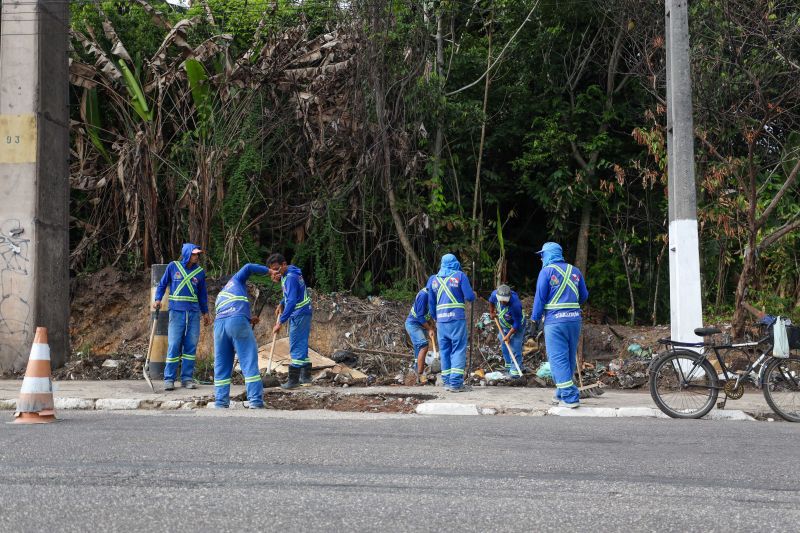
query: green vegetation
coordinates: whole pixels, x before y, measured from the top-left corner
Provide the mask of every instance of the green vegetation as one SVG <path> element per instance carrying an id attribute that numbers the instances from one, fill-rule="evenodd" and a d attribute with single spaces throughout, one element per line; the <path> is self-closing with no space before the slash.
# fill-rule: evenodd
<path id="1" fill-rule="evenodd" d="M 137 269 L 175 255 L 184 239 L 209 247 L 210 270 L 222 275 L 277 250 L 292 258 L 315 289 L 409 300 L 446 251 L 457 254 L 480 290 L 488 291 L 499 278 L 530 294 L 540 264 L 534 253 L 547 239 L 561 242 L 568 257 L 587 273 L 593 307 L 614 322 L 651 323 L 668 319 L 668 271 L 664 16 L 662 3 L 633 0 L 503 0 L 402 2 L 387 0 L 331 1 L 205 0 L 183 13 L 161 1 L 73 2 L 73 75 L 72 268 L 80 272 L 113 263 Z M 787 0 L 696 0 L 690 6 L 703 298 L 709 313 L 741 316 L 743 300 L 774 313 L 799 314 L 800 290 L 800 6 Z"/>

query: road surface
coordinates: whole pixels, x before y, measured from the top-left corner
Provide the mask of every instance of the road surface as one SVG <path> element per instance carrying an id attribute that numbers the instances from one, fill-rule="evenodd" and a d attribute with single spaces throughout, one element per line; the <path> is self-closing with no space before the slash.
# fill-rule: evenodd
<path id="1" fill-rule="evenodd" d="M 780 531 L 798 531 L 800 518 L 800 425 L 774 423 L 542 417 L 442 417 L 203 411 L 199 412 L 66 412 L 59 423 L 42 426 L 0 425 L 0 531 L 443 531 Z"/>

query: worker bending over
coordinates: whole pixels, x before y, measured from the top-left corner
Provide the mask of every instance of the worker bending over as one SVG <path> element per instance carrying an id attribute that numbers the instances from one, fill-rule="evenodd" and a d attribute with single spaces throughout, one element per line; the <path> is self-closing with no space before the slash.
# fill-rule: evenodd
<path id="1" fill-rule="evenodd" d="M 577 346 L 582 324 L 581 306 L 588 298 L 588 291 L 582 274 L 579 269 L 564 261 L 562 249 L 559 244 L 548 241 L 538 253 L 544 263 L 538 277 L 532 315 L 535 330 L 541 329 L 541 321 L 544 315 L 544 334 L 547 353 L 556 387 L 554 400 L 564 407 L 574 408 L 579 406 L 579 392 L 572 380 L 577 368 Z"/>
<path id="2" fill-rule="evenodd" d="M 432 318 L 428 310 L 428 289 L 425 287 L 417 293 L 413 304 L 405 323 L 405 328 L 411 339 L 416 360 L 416 369 L 418 376 L 422 375 L 425 365 L 425 359 L 429 348 L 428 333 L 433 334 L 434 330 Z"/>
<path id="3" fill-rule="evenodd" d="M 466 390 L 464 379 L 466 363 L 467 337 L 465 302 L 476 300 L 467 275 L 461 271 L 461 266 L 454 254 L 445 254 L 441 260 L 440 269 L 437 274 L 430 277 L 427 284 L 429 307 L 429 311 L 436 324 L 438 345 L 441 365 L 441 374 L 446 390 L 450 392 L 462 392 Z"/>
<path id="4" fill-rule="evenodd" d="M 280 254 L 272 254 L 267 262 L 272 280 L 281 284 L 283 293 L 283 297 L 276 311 L 278 319 L 273 331 L 274 335 L 278 333 L 282 325 L 289 322 L 290 362 L 288 381 L 281 386 L 285 389 L 291 389 L 303 384 L 311 383 L 311 376 L 312 364 L 308 355 L 309 349 L 309 337 L 312 319 L 312 309 L 311 302 L 301 270 L 293 265 L 288 265 L 285 258 Z"/>
<path id="5" fill-rule="evenodd" d="M 200 316 L 202 312 L 204 325 L 208 326 L 210 322 L 207 300 L 206 277 L 203 268 L 199 266 L 199 255 L 203 251 L 191 242 L 182 245 L 182 255 L 180 260 L 171 262 L 167 267 L 156 289 L 153 309 L 160 309 L 168 283 L 170 287 L 169 306 L 168 350 L 164 372 L 164 384 L 166 392 L 174 390 L 178 363 L 181 363 L 181 382 L 184 389 L 195 389 L 193 375 L 196 359 L 196 352 L 200 329 Z"/>
<path id="6" fill-rule="evenodd" d="M 505 371 L 508 377 L 515 379 L 523 377 L 518 369 L 522 370 L 523 362 L 522 354 L 525 335 L 525 319 L 520 298 L 515 291 L 512 291 L 508 285 L 502 284 L 489 297 L 490 313 L 492 320 L 497 319 L 500 325 L 499 339 L 505 364 Z M 508 346 L 510 346 L 513 353 L 509 353 Z M 513 364 L 515 358 L 517 365 Z"/>
<path id="7" fill-rule="evenodd" d="M 266 266 L 257 264 L 247 264 L 234 274 L 217 296 L 215 308 L 216 314 L 214 329 L 215 361 L 214 370 L 215 408 L 229 408 L 230 386 L 234 360 L 234 352 L 238 355 L 240 367 L 244 378 L 249 409 L 259 409 L 264 407 L 263 396 L 263 387 L 258 366 L 258 356 L 257 343 L 251 324 L 256 322 L 258 318 L 252 318 L 246 283 L 250 275 L 265 275 L 270 271 Z"/>

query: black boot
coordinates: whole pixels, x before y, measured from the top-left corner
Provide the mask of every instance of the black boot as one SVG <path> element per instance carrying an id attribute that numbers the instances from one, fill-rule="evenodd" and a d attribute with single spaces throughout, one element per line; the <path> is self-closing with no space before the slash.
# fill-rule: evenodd
<path id="1" fill-rule="evenodd" d="M 300 369 L 299 379 L 299 383 L 302 385 L 312 384 L 312 378 L 311 374 L 312 368 L 310 364 L 306 365 Z"/>
<path id="2" fill-rule="evenodd" d="M 280 386 L 286 390 L 295 388 L 300 386 L 299 377 L 301 369 L 297 367 L 289 366 L 288 371 L 288 381 Z"/>

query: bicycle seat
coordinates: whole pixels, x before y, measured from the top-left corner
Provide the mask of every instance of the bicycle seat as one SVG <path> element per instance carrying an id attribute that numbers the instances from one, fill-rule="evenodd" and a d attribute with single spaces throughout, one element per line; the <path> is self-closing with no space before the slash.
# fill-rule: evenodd
<path id="1" fill-rule="evenodd" d="M 721 329 L 714 327 L 708 327 L 706 328 L 696 328 L 694 331 L 695 335 L 702 337 L 714 335 L 722 333 Z"/>

